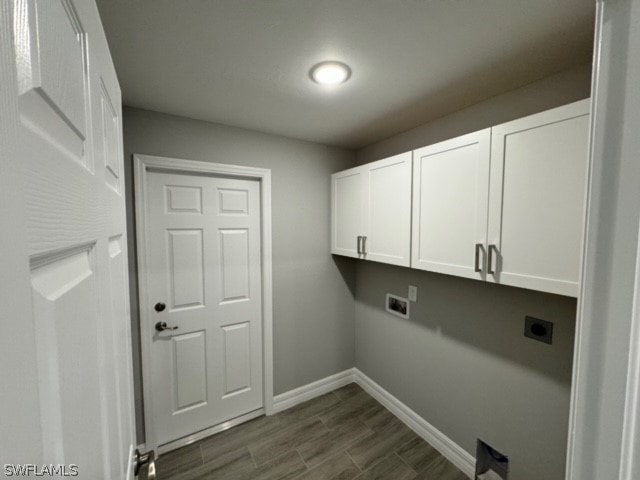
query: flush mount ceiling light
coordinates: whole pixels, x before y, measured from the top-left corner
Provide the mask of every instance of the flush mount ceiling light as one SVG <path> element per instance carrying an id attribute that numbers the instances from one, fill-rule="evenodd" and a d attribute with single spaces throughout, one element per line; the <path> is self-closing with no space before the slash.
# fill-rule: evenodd
<path id="1" fill-rule="evenodd" d="M 312 80 L 317 83 L 323 85 L 337 85 L 346 82 L 349 78 L 351 74 L 351 70 L 348 65 L 341 62 L 333 61 L 327 61 L 316 64 L 312 67 L 309 74 Z"/>

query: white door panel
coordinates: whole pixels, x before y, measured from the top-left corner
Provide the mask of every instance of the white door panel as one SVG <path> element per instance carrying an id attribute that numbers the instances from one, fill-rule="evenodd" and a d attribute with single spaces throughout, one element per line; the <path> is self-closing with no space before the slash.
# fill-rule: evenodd
<path id="1" fill-rule="evenodd" d="M 28 461 L 37 464 L 77 464 L 80 479 L 123 479 L 132 477 L 131 454 L 135 444 L 133 413 L 131 352 L 125 219 L 122 171 L 121 95 L 95 3 L 66 0 L 17 0 L 3 3 L 0 24 L 3 46 L 2 68 L 16 76 L 12 92 L 5 91 L 15 109 L 3 107 L 2 140 L 8 139 L 7 132 L 13 131 L 14 153 L 6 157 L 20 177 L 21 215 L 7 231 L 16 246 L 2 254 L 18 255 L 30 271 L 29 279 L 11 279 L 25 292 L 30 292 L 30 302 L 21 304 L 21 321 L 33 324 L 29 334 L 9 347 L 9 353 L 22 347 L 20 342 L 32 343 L 35 347 L 34 364 L 14 365 L 13 375 L 36 389 L 40 409 L 30 415 L 38 419 L 37 430 L 3 431 L 3 436 L 20 437 L 27 434 L 32 450 Z M 13 33 L 12 51 L 7 56 L 5 40 Z M 31 401 L 26 399 L 12 410 L 27 408 Z M 9 463 L 14 460 L 3 447 L 4 461 Z M 4 182 L 0 191 L 6 192 Z"/>
<path id="2" fill-rule="evenodd" d="M 204 307 L 204 260 L 203 229 L 166 229 L 166 235 L 168 260 L 167 269 L 170 301 L 169 306 L 170 311 L 177 311 L 187 308 Z"/>
<path id="3" fill-rule="evenodd" d="M 251 326 L 250 322 L 243 322 L 241 323 L 222 326 L 224 351 L 224 385 L 223 398 L 251 388 L 251 360 L 252 356 L 251 345 Z"/>
<path id="4" fill-rule="evenodd" d="M 206 405 L 207 401 L 206 349 L 206 332 L 202 330 L 185 334 L 174 334 L 171 338 L 171 355 L 173 359 L 171 390 L 174 395 L 174 404 L 172 410 L 173 414 L 179 413 L 183 410 L 197 406 Z"/>
<path id="5" fill-rule="evenodd" d="M 76 463 L 75 458 L 91 458 L 93 449 L 97 447 L 103 449 L 107 425 L 102 425 L 101 415 L 90 417 L 76 414 L 88 405 L 101 405 L 102 390 L 107 387 L 100 382 L 102 374 L 99 367 L 98 349 L 104 349 L 101 341 L 107 342 L 111 339 L 100 335 L 100 310 L 97 304 L 85 300 L 89 298 L 97 298 L 99 293 L 95 262 L 96 252 L 93 246 L 54 257 L 44 257 L 44 264 L 32 264 L 33 309 L 36 326 L 40 380 L 40 393 L 47 399 L 42 406 L 42 422 L 44 446 L 44 457 L 63 464 Z M 87 473 L 95 475 L 102 471 L 104 465 L 94 465 Z M 76 358 L 82 358 L 83 362 L 77 362 Z"/>
<path id="6" fill-rule="evenodd" d="M 491 192 L 488 242 L 497 248 L 492 268 L 497 272 L 488 276 L 488 281 L 576 297 L 578 290 L 581 244 L 582 240 L 588 147 L 589 101 L 582 101 L 492 128 Z"/>
<path id="7" fill-rule="evenodd" d="M 50 145 L 81 164 L 90 168 L 91 152 L 86 149 L 88 128 L 87 123 L 87 111 L 90 107 L 88 78 L 85 74 L 87 66 L 86 32 L 81 29 L 78 15 L 73 3 L 69 1 L 16 1 L 16 17 L 20 23 L 16 27 L 16 44 L 20 115 L 23 124 L 36 133 L 40 138 L 49 140 Z"/>
<path id="8" fill-rule="evenodd" d="M 485 279 L 485 254 L 489 185 L 490 129 L 480 131 L 419 149 L 414 152 L 412 266 L 414 268 L 476 279 Z"/>
<path id="9" fill-rule="evenodd" d="M 262 368 L 262 354 L 260 204 L 260 185 L 258 181 L 223 178 L 210 176 L 148 171 L 146 175 L 145 195 L 147 235 L 145 248 L 148 261 L 148 296 L 152 303 L 141 308 L 148 308 L 151 336 L 142 340 L 149 343 L 152 398 L 150 402 L 154 433 L 152 445 L 163 445 L 263 407 Z M 153 326 L 159 321 L 176 330 L 156 331 Z M 156 302 L 166 303 L 166 310 L 157 313 L 153 307 Z"/>
<path id="10" fill-rule="evenodd" d="M 219 236 L 220 252 L 220 266 L 221 292 L 220 302 L 224 303 L 250 300 L 250 275 L 251 267 L 250 262 L 249 239 L 249 229 L 220 229 L 218 232 Z"/>

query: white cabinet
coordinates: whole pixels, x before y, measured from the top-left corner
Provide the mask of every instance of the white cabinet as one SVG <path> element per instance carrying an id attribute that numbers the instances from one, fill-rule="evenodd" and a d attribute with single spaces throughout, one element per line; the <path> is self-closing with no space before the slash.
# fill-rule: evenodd
<path id="1" fill-rule="evenodd" d="M 411 151 L 382 160 L 337 173 L 332 175 L 332 253 L 397 265 L 410 266 L 411 198 Z"/>
<path id="2" fill-rule="evenodd" d="M 333 174 L 331 179 L 332 197 L 332 226 L 331 230 L 332 240 L 332 253 L 356 258 L 360 257 L 362 238 L 365 234 L 367 189 L 367 171 L 362 167 L 357 167 L 348 170 Z"/>
<path id="3" fill-rule="evenodd" d="M 412 268 L 484 280 L 486 273 L 484 266 L 486 255 L 487 222 L 489 191 L 490 142 L 490 128 L 449 140 L 414 151 L 412 243 Z"/>
<path id="4" fill-rule="evenodd" d="M 576 297 L 578 291 L 588 152 L 589 101 L 585 100 L 416 150 L 414 154 L 412 244 L 412 268 L 420 269 Z"/>
<path id="5" fill-rule="evenodd" d="M 585 100 L 415 150 L 412 154 L 406 153 L 332 175 L 332 253 L 569 296 L 578 294 L 588 152 L 589 100 Z"/>
<path id="6" fill-rule="evenodd" d="M 363 246 L 364 259 L 408 267 L 410 263 L 411 223 L 411 192 L 412 158 L 411 151 L 365 165 L 367 173 L 368 195 L 366 204 L 367 218 L 367 226 Z"/>
<path id="7" fill-rule="evenodd" d="M 574 296 L 578 294 L 588 152 L 589 101 L 585 100 L 500 125 L 492 129 L 491 167 L 488 233 L 489 260 L 487 281 L 565 295 Z"/>

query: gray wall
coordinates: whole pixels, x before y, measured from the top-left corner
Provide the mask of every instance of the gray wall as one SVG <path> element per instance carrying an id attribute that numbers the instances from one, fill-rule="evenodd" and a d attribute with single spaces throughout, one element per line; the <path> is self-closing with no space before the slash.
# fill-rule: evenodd
<path id="1" fill-rule="evenodd" d="M 395 154 L 431 144 L 545 110 L 588 97 L 590 90 L 591 65 L 583 65 L 527 85 L 521 88 L 499 95 L 467 108 L 373 144 L 357 151 L 357 160 L 359 164 L 369 162 Z"/>
<path id="2" fill-rule="evenodd" d="M 137 277 L 131 155 L 136 153 L 268 168 L 272 171 L 273 274 L 274 360 L 275 394 L 281 393 L 354 366 L 354 299 L 355 265 L 352 261 L 330 255 L 330 173 L 353 166 L 355 158 L 353 152 L 231 127 L 130 108 L 124 108 L 124 139 L 128 217 L 134 357 L 138 441 L 144 439 L 140 361 Z"/>
<path id="3" fill-rule="evenodd" d="M 358 262 L 356 284 L 356 366 L 475 457 L 476 438 L 481 438 L 510 457 L 512 480 L 552 480 L 564 478 L 576 305 L 575 299 L 432 273 L 367 262 Z M 358 151 L 358 163 L 364 163 L 587 97 L 590 86 L 590 67 L 586 66 L 535 83 L 489 100 Z M 412 304 L 411 320 L 402 320 L 383 311 L 386 292 L 406 296 L 409 284 L 418 286 L 418 303 Z M 554 321 L 554 342 L 551 346 L 523 337 L 525 314 Z"/>

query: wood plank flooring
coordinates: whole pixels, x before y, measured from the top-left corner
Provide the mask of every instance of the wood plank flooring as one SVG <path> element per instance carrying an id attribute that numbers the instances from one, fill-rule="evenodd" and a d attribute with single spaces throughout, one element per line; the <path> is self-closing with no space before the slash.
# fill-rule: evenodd
<path id="1" fill-rule="evenodd" d="M 365 480 L 467 480 L 466 476 L 357 385 L 351 384 L 270 417 L 261 417 L 160 457 L 156 463 L 159 480 Z"/>

